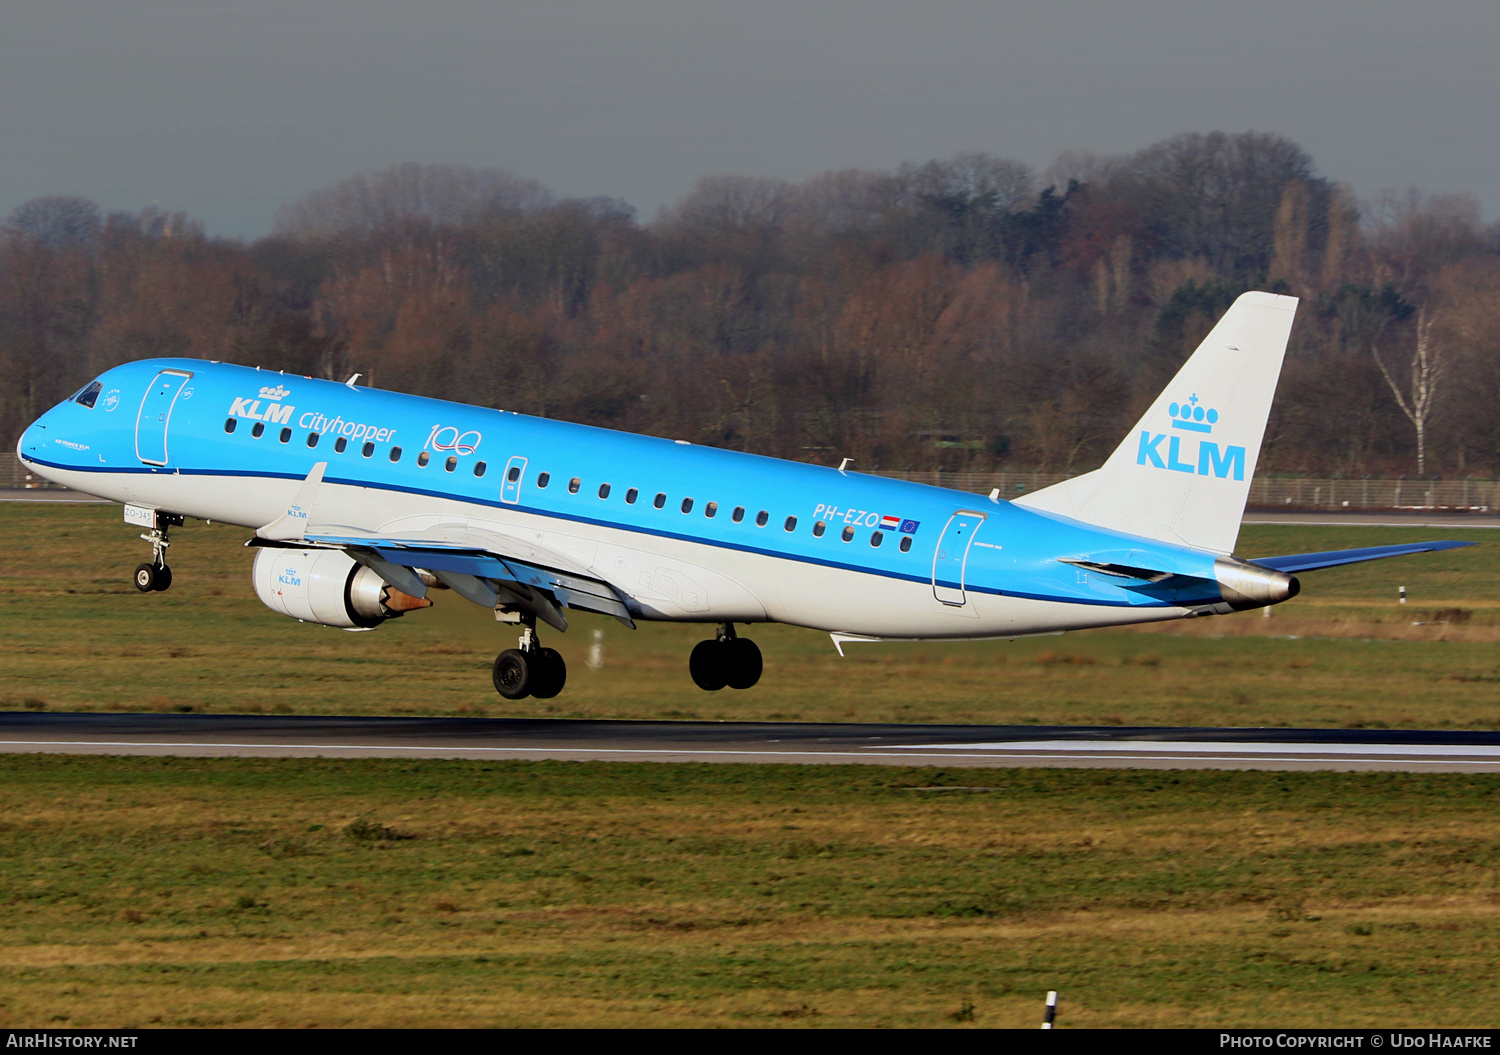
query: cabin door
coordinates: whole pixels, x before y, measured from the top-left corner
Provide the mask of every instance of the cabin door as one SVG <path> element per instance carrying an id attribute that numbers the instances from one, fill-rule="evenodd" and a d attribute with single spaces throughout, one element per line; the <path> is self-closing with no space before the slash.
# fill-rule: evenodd
<path id="1" fill-rule="evenodd" d="M 951 516 L 938 541 L 933 563 L 933 588 L 935 597 L 942 603 L 956 607 L 966 605 L 965 574 L 967 557 L 975 535 L 986 519 L 985 514 L 967 510 L 960 510 Z"/>
<path id="2" fill-rule="evenodd" d="M 136 430 L 136 448 L 139 461 L 153 465 L 166 465 L 168 460 L 167 435 L 171 413 L 186 382 L 193 376 L 191 372 L 170 369 L 159 372 L 144 397 L 138 414 Z"/>

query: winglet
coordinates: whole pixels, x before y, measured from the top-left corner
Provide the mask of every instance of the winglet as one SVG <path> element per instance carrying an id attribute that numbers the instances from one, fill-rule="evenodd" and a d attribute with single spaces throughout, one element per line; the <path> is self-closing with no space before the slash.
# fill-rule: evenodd
<path id="1" fill-rule="evenodd" d="M 299 541 L 304 539 L 309 516 L 328 463 L 324 461 L 315 464 L 301 485 L 292 505 L 280 516 L 256 531 L 256 537 L 276 541 Z"/>

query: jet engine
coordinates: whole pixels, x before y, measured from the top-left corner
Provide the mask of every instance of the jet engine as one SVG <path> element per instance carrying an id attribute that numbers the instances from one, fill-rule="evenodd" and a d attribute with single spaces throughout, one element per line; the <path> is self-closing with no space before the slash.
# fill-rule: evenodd
<path id="1" fill-rule="evenodd" d="M 276 548 L 269 547 L 258 549 L 253 566 L 253 582 L 257 596 L 268 608 L 295 619 L 350 630 L 372 629 L 384 621 L 414 609 L 430 607 L 430 599 L 412 597 L 392 587 L 374 572 L 339 550 Z"/>

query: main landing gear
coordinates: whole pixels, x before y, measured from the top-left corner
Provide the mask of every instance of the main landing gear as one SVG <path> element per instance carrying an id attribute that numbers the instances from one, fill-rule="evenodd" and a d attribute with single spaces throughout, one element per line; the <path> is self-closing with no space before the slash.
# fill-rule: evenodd
<path id="1" fill-rule="evenodd" d="M 506 650 L 498 655 L 493 668 L 493 681 L 498 692 L 507 699 L 517 700 L 530 696 L 541 699 L 556 697 L 562 690 L 566 681 L 566 665 L 561 655 L 554 649 L 541 647 L 532 622 L 525 625 L 518 648 Z"/>
<path id="2" fill-rule="evenodd" d="M 752 640 L 736 637 L 732 623 L 719 624 L 716 638 L 703 641 L 694 647 L 690 657 L 689 668 L 692 679 L 701 689 L 715 691 L 727 686 L 736 689 L 748 689 L 757 683 L 762 673 L 763 665 L 761 652 Z"/>
<path id="3" fill-rule="evenodd" d="M 181 526 L 185 519 L 179 515 L 156 512 L 156 526 L 149 532 L 139 536 L 152 545 L 152 562 L 138 565 L 133 576 L 134 585 L 140 592 L 158 592 L 168 590 L 173 580 L 172 571 L 166 563 L 165 554 L 170 544 L 168 534 L 171 526 Z"/>

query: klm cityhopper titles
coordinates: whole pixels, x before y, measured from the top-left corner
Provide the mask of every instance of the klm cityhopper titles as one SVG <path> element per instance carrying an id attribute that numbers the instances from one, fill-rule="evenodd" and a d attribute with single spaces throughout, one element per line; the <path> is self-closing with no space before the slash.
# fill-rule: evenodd
<path id="1" fill-rule="evenodd" d="M 282 615 L 347 630 L 367 630 L 431 605 L 434 590 L 447 590 L 520 627 L 520 647 L 499 653 L 494 684 L 507 699 L 556 696 L 567 678 L 562 658 L 538 642 L 538 622 L 565 631 L 568 608 L 604 613 L 631 627 L 643 619 L 717 624 L 716 634 L 693 648 L 688 670 L 702 689 L 749 688 L 761 674 L 761 652 L 734 625 L 776 621 L 828 631 L 837 646 L 858 641 L 1003 638 L 1225 613 L 1275 604 L 1297 595 L 1299 571 L 1462 545 L 1442 542 L 1244 560 L 1232 555 L 1296 307 L 1295 298 L 1250 292 L 1239 298 L 1107 462 L 1096 471 L 1013 501 L 474 407 L 297 376 L 199 360 L 148 360 L 113 368 L 27 428 L 17 450 L 30 472 L 125 505 L 125 521 L 145 527 L 152 558 L 134 573 L 143 593 L 169 587 L 168 530 L 191 516 L 253 528 L 253 586 L 261 602 Z"/>

